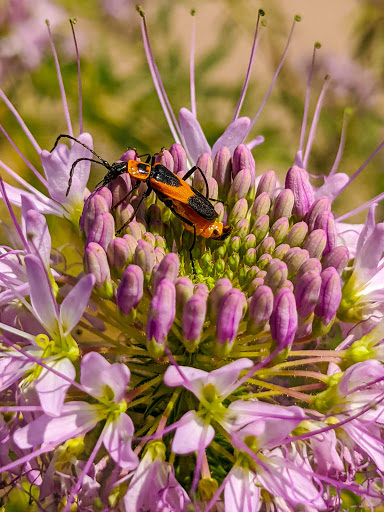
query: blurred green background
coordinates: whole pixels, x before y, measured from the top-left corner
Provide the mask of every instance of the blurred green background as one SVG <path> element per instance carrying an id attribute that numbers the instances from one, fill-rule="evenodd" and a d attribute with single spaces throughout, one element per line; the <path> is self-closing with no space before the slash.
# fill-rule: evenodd
<path id="1" fill-rule="evenodd" d="M 253 151 L 258 174 L 272 168 L 282 176 L 292 163 L 299 141 L 307 75 L 314 42 L 319 40 L 323 46 L 319 52 L 311 96 L 310 121 L 325 74 L 330 71 L 333 81 L 326 96 L 308 169 L 311 174 L 327 174 L 331 168 L 338 148 L 343 111 L 346 106 L 355 108 L 349 123 L 345 152 L 339 170 L 352 175 L 380 142 L 383 135 L 383 64 L 384 58 L 383 2 L 376 0 L 355 2 L 350 0 L 311 2 L 304 0 L 233 1 L 228 0 L 148 1 L 141 2 L 146 14 L 152 48 L 167 92 L 176 114 L 182 106 L 190 108 L 189 83 L 189 50 L 192 21 L 189 10 L 196 7 L 196 89 L 198 118 L 210 143 L 214 142 L 231 120 L 247 68 L 258 8 L 266 9 L 265 24 L 248 91 L 241 114 L 253 117 L 267 89 L 284 47 L 294 14 L 302 14 L 302 21 L 296 27 L 292 46 L 276 87 L 250 137 L 263 134 L 266 142 Z M 173 142 L 151 79 L 143 49 L 139 18 L 134 3 L 127 0 L 8 0 L 2 0 L 0 11 L 2 44 L 0 48 L 0 76 L 3 89 L 17 108 L 42 148 L 51 149 L 57 135 L 67 132 L 54 64 L 46 34 L 45 18 L 49 16 L 59 57 L 75 134 L 78 134 L 77 68 L 69 21 L 70 16 L 77 18 L 76 31 L 80 51 L 83 86 L 84 129 L 92 134 L 96 151 L 110 161 L 117 160 L 128 146 L 137 147 L 139 151 L 152 153 Z M 340 197 L 335 206 L 337 213 L 342 214 L 384 190 L 383 153 L 377 156 L 362 176 Z M 0 101 L 0 121 L 15 142 L 36 167 L 40 169 L 39 159 L 9 111 Z M 36 180 L 2 135 L 0 141 L 1 160 L 36 185 Z M 90 187 L 101 178 L 102 169 L 93 169 Z M 363 222 L 366 212 L 352 218 L 351 222 Z M 384 210 L 380 208 L 378 218 L 382 220 Z"/>

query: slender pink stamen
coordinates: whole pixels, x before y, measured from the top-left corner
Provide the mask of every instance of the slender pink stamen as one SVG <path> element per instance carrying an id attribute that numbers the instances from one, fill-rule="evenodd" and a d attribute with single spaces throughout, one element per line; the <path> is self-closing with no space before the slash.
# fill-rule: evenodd
<path id="1" fill-rule="evenodd" d="M 383 140 L 370 156 L 362 165 L 350 178 L 346 184 L 339 190 L 338 195 L 356 178 L 368 165 L 371 161 L 382 148 L 384 146 L 384 142 Z"/>
<path id="2" fill-rule="evenodd" d="M 42 407 L 40 406 L 15 406 L 1 407 L 0 405 L 0 412 L 29 412 L 27 411 L 36 412 L 34 411 L 39 412 L 43 411 Z"/>
<path id="3" fill-rule="evenodd" d="M 17 290 L 17 287 L 12 284 L 11 280 L 4 275 L 5 274 L 0 274 L 0 281 L 2 281 L 6 287 L 7 287 L 13 292 L 15 296 L 34 317 L 34 311 L 32 307 L 26 300 L 22 294 Z M 7 328 L 2 328 L 6 331 L 7 331 Z M 22 333 L 21 336 L 26 337 Z M 29 340 L 31 338 L 25 337 Z M 34 340 L 34 337 L 32 337 L 32 340 Z M 24 331 L 21 332 L 24 333 Z"/>
<path id="4" fill-rule="evenodd" d="M 191 36 L 190 59 L 190 84 L 191 106 L 191 111 L 196 119 L 196 107 L 195 84 L 195 53 L 196 33 L 195 10 L 191 10 L 192 22 Z"/>
<path id="5" fill-rule="evenodd" d="M 29 453 L 23 457 L 17 459 L 7 464 L 2 467 L 0 467 L 0 473 L 9 471 L 15 467 L 16 467 L 25 463 L 46 452 L 54 450 L 55 446 L 53 445 L 47 446 L 46 443 L 43 447 Z"/>
<path id="6" fill-rule="evenodd" d="M 180 130 L 176 119 L 162 83 L 160 75 L 155 62 L 149 41 L 149 39 L 144 12 L 138 7 L 137 9 L 141 17 L 141 27 L 144 47 L 147 60 L 150 71 L 155 88 L 165 116 L 175 142 L 181 144 L 180 136 L 181 137 Z"/>
<path id="7" fill-rule="evenodd" d="M 306 88 L 304 108 L 302 124 L 300 138 L 299 147 L 299 151 L 303 150 L 304 137 L 305 135 L 308 113 L 310 97 L 311 88 L 314 68 L 316 52 L 316 50 L 321 48 L 321 43 L 315 43 L 313 51 L 312 60 L 310 70 L 308 76 Z"/>
<path id="8" fill-rule="evenodd" d="M 310 153 L 317 127 L 324 98 L 330 84 L 329 75 L 326 75 L 321 92 L 320 93 L 318 101 L 316 107 L 309 134 L 303 160 L 303 164 L 304 168 L 306 168 L 310 154 Z"/>
<path id="9" fill-rule="evenodd" d="M 41 151 L 42 151 L 40 147 L 30 131 L 15 108 L 9 100 L 1 88 L 0 91 L 0 97 L 14 116 L 24 132 L 28 138 L 38 154 L 40 155 Z"/>
<path id="10" fill-rule="evenodd" d="M 74 28 L 74 24 L 76 23 L 76 19 L 70 19 L 71 28 L 75 47 L 78 75 L 78 84 L 79 116 L 79 133 L 82 134 L 83 132 L 83 119 L 82 98 L 82 81 L 81 77 L 80 58 L 77 41 Z"/>
<path id="11" fill-rule="evenodd" d="M 256 114 L 249 127 L 248 134 L 255 124 L 261 114 L 263 109 L 271 94 L 276 82 L 282 67 L 285 61 L 290 43 L 293 35 L 294 28 L 297 22 L 301 21 L 300 16 L 296 15 L 293 22 L 292 26 L 281 60 L 273 78 L 269 88 Z"/>
<path id="12" fill-rule="evenodd" d="M 384 192 L 383 192 L 373 198 L 362 205 L 346 213 L 341 216 L 336 218 L 338 222 L 341 222 L 346 219 L 361 212 L 368 208 L 373 204 L 382 200 L 384 200 Z"/>
<path id="13" fill-rule="evenodd" d="M 258 14 L 252 47 L 250 56 L 246 75 L 239 98 L 232 121 L 233 122 L 238 118 L 240 111 L 242 107 L 247 90 L 249 82 L 251 76 L 251 72 L 257 48 L 258 48 L 260 38 L 259 36 L 259 32 L 260 18 L 266 14 L 261 8 L 258 12 Z"/>
<path id="14" fill-rule="evenodd" d="M 46 20 L 48 30 L 49 38 L 51 49 L 53 55 L 58 79 L 63 106 L 68 132 L 69 136 L 73 136 L 73 132 L 70 117 L 68 105 L 66 96 L 61 72 L 58 58 L 53 39 L 50 28 L 49 20 Z"/>
<path id="15" fill-rule="evenodd" d="M 13 223 L 25 248 L 28 252 L 30 251 L 28 242 L 27 241 L 15 216 L 7 195 L 4 184 L 3 180 L 0 175 L 0 186 L 2 195 L 5 202 Z"/>
<path id="16" fill-rule="evenodd" d="M 350 109 L 345 109 L 343 117 L 343 120 L 341 133 L 339 146 L 337 154 L 332 168 L 328 176 L 329 177 L 333 175 L 337 170 L 344 150 L 346 134 L 346 130 L 349 118 L 350 118 Z"/>
<path id="17" fill-rule="evenodd" d="M 26 165 L 27 165 L 42 184 L 47 188 L 48 188 L 48 184 L 47 182 L 41 175 L 28 159 L 27 159 L 16 145 L 12 140 L 6 131 L 0 123 L 0 129 L 9 142 L 22 159 Z"/>

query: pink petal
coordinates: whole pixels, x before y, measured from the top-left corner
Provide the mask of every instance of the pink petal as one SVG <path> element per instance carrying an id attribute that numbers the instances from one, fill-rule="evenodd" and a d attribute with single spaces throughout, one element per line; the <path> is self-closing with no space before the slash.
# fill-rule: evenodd
<path id="1" fill-rule="evenodd" d="M 30 209 L 25 216 L 25 227 L 27 239 L 32 251 L 36 254 L 40 256 L 45 266 L 48 268 L 50 263 L 51 243 L 51 238 L 45 217 L 40 213 L 33 209 Z"/>
<path id="2" fill-rule="evenodd" d="M 225 510 L 232 512 L 256 512 L 259 508 L 260 493 L 261 489 L 255 485 L 255 475 L 251 472 L 244 469 L 236 465 L 231 471 L 230 477 L 225 486 L 224 492 Z"/>
<path id="3" fill-rule="evenodd" d="M 219 137 L 213 146 L 212 151 L 212 160 L 218 151 L 224 146 L 228 147 L 232 156 L 235 149 L 238 145 L 242 144 L 247 135 L 249 130 L 250 120 L 248 117 L 241 117 L 232 122 L 226 129 L 223 134 Z"/>
<path id="4" fill-rule="evenodd" d="M 28 449 L 33 448 L 44 443 L 48 443 L 47 451 L 50 451 L 52 444 L 57 445 L 70 438 L 74 438 L 87 432 L 93 428 L 101 418 L 98 406 L 79 401 L 80 402 L 69 402 L 63 405 L 61 416 L 56 418 L 44 414 L 36 420 L 15 432 L 14 437 L 15 443 L 22 449 Z"/>
<path id="5" fill-rule="evenodd" d="M 30 296 L 33 309 L 37 318 L 50 333 L 54 332 L 58 328 L 57 319 L 57 306 L 54 300 L 51 286 L 48 280 L 47 274 L 40 260 L 37 256 L 29 254 L 24 259 L 27 271 L 29 286 L 30 284 Z"/>
<path id="6" fill-rule="evenodd" d="M 321 493 L 317 490 L 312 481 L 311 477 L 307 475 L 305 471 L 298 467 L 294 467 L 293 464 L 288 462 L 289 466 L 288 468 L 285 458 L 273 455 L 267 459 L 263 459 L 263 463 L 267 465 L 267 470 L 259 470 L 257 479 L 267 491 L 269 491 L 272 495 L 284 498 L 288 503 L 298 505 L 311 505 L 317 510 L 326 510 L 326 505 L 321 497 Z"/>
<path id="7" fill-rule="evenodd" d="M 368 424 L 358 420 L 353 420 L 343 425 L 343 428 L 356 443 L 361 450 L 365 451 L 374 462 L 380 471 L 384 471 L 384 450 L 382 444 L 377 440 L 381 438 L 381 432 L 380 428 L 372 424 Z"/>
<path id="8" fill-rule="evenodd" d="M 69 333 L 77 324 L 82 316 L 87 305 L 95 282 L 95 278 L 92 274 L 88 274 L 83 277 L 80 280 L 72 289 L 65 298 L 60 309 L 60 319 L 65 333 Z"/>
<path id="9" fill-rule="evenodd" d="M 92 154 L 85 148 L 77 143 L 75 141 L 69 152 L 67 168 L 68 170 L 67 178 L 68 180 L 70 170 L 72 165 L 77 159 L 85 157 L 86 158 L 91 158 Z M 82 191 L 85 189 L 89 176 L 91 163 L 88 161 L 82 161 L 77 164 L 75 168 L 75 174 L 79 182 L 79 186 Z M 88 133 L 82 133 L 76 138 L 85 144 L 93 150 L 93 141 L 92 136 Z"/>
<path id="10" fill-rule="evenodd" d="M 305 414 L 301 408 L 294 406 L 285 407 L 254 401 L 256 402 L 238 400 L 232 403 L 228 408 L 228 415 L 231 420 L 232 430 L 238 430 L 243 437 L 247 435 L 257 435 L 260 446 L 270 449 L 282 443 L 289 435 L 305 418 Z"/>
<path id="11" fill-rule="evenodd" d="M 189 154 L 195 164 L 200 155 L 207 153 L 211 154 L 211 149 L 206 139 L 202 129 L 196 118 L 189 110 L 182 108 L 179 113 L 179 122 L 185 145 Z"/>
<path id="12" fill-rule="evenodd" d="M 349 176 L 343 173 L 337 173 L 329 178 L 325 178 L 325 184 L 315 191 L 315 200 L 322 196 L 327 196 L 331 202 L 338 196 L 339 192 L 345 185 L 349 180 Z"/>
<path id="13" fill-rule="evenodd" d="M 209 375 L 208 372 L 198 369 L 190 367 L 178 366 L 169 366 L 166 371 L 163 378 L 164 382 L 167 386 L 172 387 L 182 386 L 191 391 L 198 397 L 201 398 L 201 391 L 206 383 L 207 376 Z"/>
<path id="14" fill-rule="evenodd" d="M 19 356 L 14 356 L 8 353 L 2 353 L 0 361 L 0 391 L 8 388 L 12 384 L 16 381 L 28 370 L 32 367 L 34 363 L 32 363 L 20 354 Z"/>
<path id="15" fill-rule="evenodd" d="M 211 442 L 215 435 L 215 431 L 212 426 L 206 423 L 197 415 L 196 411 L 189 411 L 182 417 L 180 426 L 177 427 L 172 445 L 172 450 L 177 454 L 187 454 L 206 448 Z"/>
<path id="16" fill-rule="evenodd" d="M 50 416 L 60 416 L 67 391 L 71 384 L 66 380 L 58 376 L 47 369 L 43 368 L 41 374 L 35 382 L 35 387 L 39 397 L 41 405 L 45 413 Z M 62 374 L 73 380 L 75 378 L 76 374 L 75 368 L 69 359 L 64 358 L 57 361 L 47 362 L 46 364 Z"/>
<path id="17" fill-rule="evenodd" d="M 214 385 L 220 396 L 224 398 L 230 394 L 237 386 L 237 382 L 240 374 L 242 370 L 252 367 L 254 363 L 249 359 L 245 358 L 241 358 L 218 369 L 211 372 L 208 377 L 207 382 L 214 384 Z"/>
<path id="18" fill-rule="evenodd" d="M 124 413 L 119 416 L 117 420 L 109 423 L 105 430 L 105 434 L 103 441 L 105 447 L 115 462 L 121 467 L 127 470 L 131 470 L 137 467 L 139 463 L 138 457 L 133 451 L 131 445 L 134 428 L 133 423 L 130 417 Z"/>
<path id="19" fill-rule="evenodd" d="M 113 390 L 114 394 L 113 401 L 120 402 L 123 398 L 125 392 L 130 379 L 130 371 L 126 365 L 118 363 L 111 364 L 101 355 L 95 352 L 90 352 L 83 357 L 81 364 L 81 383 L 87 391 L 87 392 L 96 397 L 103 397 L 107 387 Z"/>

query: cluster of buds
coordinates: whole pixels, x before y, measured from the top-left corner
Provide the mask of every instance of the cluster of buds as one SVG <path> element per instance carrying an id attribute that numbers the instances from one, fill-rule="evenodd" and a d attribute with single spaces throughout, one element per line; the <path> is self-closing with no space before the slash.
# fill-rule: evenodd
<path id="1" fill-rule="evenodd" d="M 121 237 L 115 237 L 115 231 L 129 220 L 145 185 L 141 186 L 137 196 L 125 201 L 133 187 L 128 174 L 121 175 L 107 186 L 98 190 L 87 200 L 80 223 L 85 239 L 85 259 L 87 271 L 95 276 L 97 290 L 101 297 L 115 301 L 121 314 L 128 316 L 133 325 L 146 325 L 147 346 L 153 358 L 163 356 L 166 337 L 172 352 L 181 341 L 189 352 L 194 352 L 201 343 L 218 357 L 226 357 L 236 345 L 248 343 L 248 334 L 270 335 L 275 349 L 286 354 L 294 339 L 312 332 L 320 336 L 329 332 L 341 301 L 341 275 L 349 260 L 348 248 L 337 244 L 337 233 L 329 199 L 325 196 L 316 199 L 306 171 L 295 164 L 288 170 L 284 189 L 277 182 L 275 172 L 270 170 L 256 180 L 254 158 L 246 145 L 238 145 L 232 154 L 225 145 L 218 151 L 213 161 L 210 155 L 204 154 L 197 159 L 197 165 L 206 176 L 210 194 L 214 199 L 226 197 L 228 203 L 218 202 L 215 207 L 219 220 L 233 226 L 233 235 L 223 242 L 202 239 L 194 253 L 198 284 L 194 284 L 190 277 L 191 264 L 188 251 L 192 236 L 163 204 L 152 193 L 125 229 Z M 187 170 L 187 157 L 182 145 L 174 144 L 169 151 L 164 150 L 157 160 L 182 178 Z M 204 182 L 199 173 L 195 173 L 192 184 L 195 189 L 204 192 Z M 178 329 L 172 329 L 177 310 L 181 323 L 181 340 Z M 136 159 L 135 151 L 131 150 L 123 155 L 122 160 Z"/>

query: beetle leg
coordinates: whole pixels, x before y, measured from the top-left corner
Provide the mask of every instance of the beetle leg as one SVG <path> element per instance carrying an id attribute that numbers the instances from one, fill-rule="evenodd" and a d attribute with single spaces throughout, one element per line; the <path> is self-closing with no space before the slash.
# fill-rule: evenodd
<path id="1" fill-rule="evenodd" d="M 209 199 L 209 189 L 207 180 L 205 175 L 201 169 L 197 166 L 194 166 L 184 175 L 182 179 L 185 181 L 186 180 L 196 171 L 198 170 L 200 173 L 205 183 L 206 189 L 206 198 Z"/>
<path id="2" fill-rule="evenodd" d="M 66 197 L 69 194 L 73 179 L 74 171 L 77 164 L 81 161 L 89 161 L 103 166 L 106 167 L 104 163 L 104 162 L 96 160 L 89 158 L 84 157 L 78 159 L 74 161 L 71 167 L 69 176 L 68 185 L 66 193 Z M 99 184 L 104 182 L 104 180 L 102 180 Z M 109 167 L 106 168 L 109 169 Z"/>
<path id="3" fill-rule="evenodd" d="M 122 203 L 127 200 L 129 196 L 139 187 L 141 182 L 138 179 L 135 184 L 129 192 L 117 203 L 112 207 L 112 210 L 114 210 Z"/>
<path id="4" fill-rule="evenodd" d="M 197 236 L 196 233 L 196 226 L 189 220 L 185 218 L 178 213 L 177 213 L 173 207 L 174 206 L 168 205 L 166 202 L 166 204 L 170 209 L 174 215 L 178 218 L 184 223 L 192 227 L 193 227 L 194 238 L 193 241 L 191 248 L 189 249 L 190 257 L 193 272 L 196 276 L 196 272 L 193 260 L 192 251 L 196 243 Z"/>
<path id="5" fill-rule="evenodd" d="M 130 218 L 125 222 L 123 226 L 120 227 L 118 231 L 116 231 L 116 234 L 120 234 L 129 223 L 133 220 L 136 215 L 137 212 L 143 201 L 146 197 L 148 197 L 152 190 L 152 189 L 149 185 L 147 189 L 145 192 L 144 192 L 141 198 L 135 208 Z"/>

